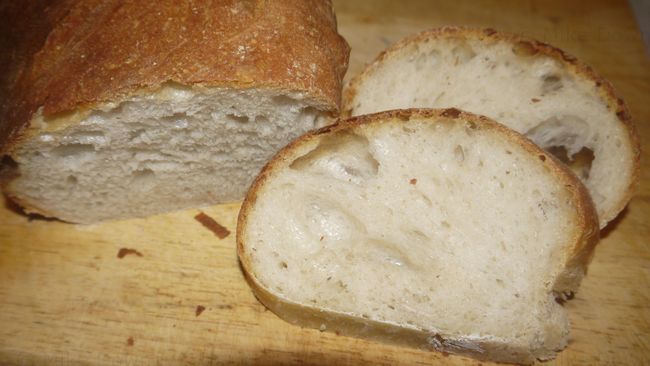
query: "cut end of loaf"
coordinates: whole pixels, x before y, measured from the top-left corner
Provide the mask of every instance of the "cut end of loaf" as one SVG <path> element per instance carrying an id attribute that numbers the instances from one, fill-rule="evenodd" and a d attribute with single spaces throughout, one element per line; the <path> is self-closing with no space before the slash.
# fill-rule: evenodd
<path id="1" fill-rule="evenodd" d="M 166 86 L 157 93 L 134 96 L 120 103 L 102 105 L 98 109 L 45 118 L 39 111 L 33 120 L 27 139 L 11 152 L 15 165 L 13 169 L 15 177 L 7 184 L 6 192 L 31 211 L 73 222 L 88 223 L 122 218 L 139 217 L 182 208 L 234 201 L 242 198 L 248 186 L 263 164 L 279 149 L 296 136 L 317 126 L 326 115 L 306 102 L 301 95 L 259 90 L 232 90 L 213 88 L 192 88 L 174 84 Z"/>
<path id="2" fill-rule="evenodd" d="M 374 338 L 496 361 L 529 363 L 537 359 L 551 358 L 567 344 L 568 323 L 565 313 L 555 299 L 554 285 L 564 275 L 576 248 L 588 247 L 592 251 L 593 237 L 584 234 L 598 227 L 590 201 L 577 203 L 585 197 L 575 193 L 585 189 L 553 159 L 519 135 L 491 121 L 455 110 L 437 111 L 417 110 L 389 112 L 355 118 L 307 135 L 285 148 L 265 169 L 251 189 L 241 210 L 238 227 L 238 249 L 242 264 L 259 298 L 280 316 L 305 325 L 317 326 L 319 322 L 348 334 Z M 583 271 L 586 263 L 579 264 L 574 270 Z M 394 338 L 386 328 L 402 335 Z"/>
<path id="3" fill-rule="evenodd" d="M 490 117 L 523 134 L 567 164 L 588 188 L 598 211 L 601 228 L 614 218 L 628 202 L 638 178 L 639 142 L 625 105 L 608 82 L 594 73 L 592 69 L 560 50 L 539 42 L 491 30 L 448 27 L 427 31 L 407 38 L 387 50 L 361 73 L 352 80 L 344 92 L 344 115 L 359 115 L 397 108 L 444 108 L 453 107 Z"/>

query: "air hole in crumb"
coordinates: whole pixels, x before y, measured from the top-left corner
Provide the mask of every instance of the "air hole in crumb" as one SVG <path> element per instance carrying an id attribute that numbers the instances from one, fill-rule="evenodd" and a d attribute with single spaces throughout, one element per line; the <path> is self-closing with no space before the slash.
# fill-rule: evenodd
<path id="1" fill-rule="evenodd" d="M 136 179 L 140 179 L 151 176 L 153 176 L 156 174 L 150 169 L 140 169 L 142 170 L 137 170 L 133 172 L 133 177 Z"/>
<path id="2" fill-rule="evenodd" d="M 519 41 L 513 46 L 512 51 L 515 55 L 520 56 L 532 56 L 538 53 L 538 51 L 534 44 L 528 41 Z"/>
<path id="3" fill-rule="evenodd" d="M 415 129 L 412 128 L 405 125 L 402 125 L 402 128 L 403 132 L 410 134 L 412 134 L 416 132 Z"/>
<path id="4" fill-rule="evenodd" d="M 259 115 L 255 117 L 255 122 L 258 123 L 269 123 L 269 118 L 265 116 L 264 116 Z"/>
<path id="5" fill-rule="evenodd" d="M 66 179 L 66 183 L 69 185 L 74 185 L 78 183 L 78 179 L 73 175 L 69 175 Z"/>
<path id="6" fill-rule="evenodd" d="M 435 67 L 437 64 L 440 56 L 440 52 L 436 50 L 431 50 L 428 52 L 424 52 L 419 55 L 415 61 L 415 67 L 417 71 L 418 71 Z"/>
<path id="7" fill-rule="evenodd" d="M 58 146 L 51 150 L 52 154 L 59 157 L 66 157 L 95 152 L 95 147 L 91 144 L 83 144 L 74 143 L 70 144 Z"/>
<path id="8" fill-rule="evenodd" d="M 296 100 L 292 99 L 292 98 L 285 95 L 277 95 L 279 96 L 274 96 L 272 99 L 272 103 L 279 106 L 285 106 L 292 105 L 296 103 Z"/>
<path id="9" fill-rule="evenodd" d="M 139 138 L 147 131 L 144 129 L 139 129 L 129 132 L 129 136 L 130 140 L 134 140 Z"/>
<path id="10" fill-rule="evenodd" d="M 299 157 L 290 164 L 290 168 L 301 171 L 308 171 L 320 175 L 328 175 L 341 180 L 358 184 L 374 176 L 378 173 L 379 163 L 373 156 L 369 146 L 370 144 L 367 137 L 347 132 L 337 132 L 322 137 L 317 147 L 303 156 Z"/>
<path id="11" fill-rule="evenodd" d="M 164 117 L 161 118 L 161 122 L 167 124 L 171 125 L 173 129 L 179 130 L 187 128 L 189 125 L 188 119 L 188 115 L 185 113 L 179 112 L 181 113 L 174 113 L 173 115 Z"/>
<path id="12" fill-rule="evenodd" d="M 226 117 L 227 118 L 235 121 L 241 123 L 245 123 L 249 122 L 249 118 L 246 116 L 239 116 L 235 114 L 227 114 Z"/>
<path id="13" fill-rule="evenodd" d="M 280 267 L 284 269 L 288 268 L 288 266 L 286 262 L 285 261 L 281 261 L 280 263 Z"/>
<path id="14" fill-rule="evenodd" d="M 449 229 L 447 228 L 451 228 L 451 225 L 446 221 L 442 221 L 441 224 L 443 227 Z"/>
<path id="15" fill-rule="evenodd" d="M 465 159 L 465 155 L 463 147 L 461 145 L 457 145 L 454 150 L 454 157 L 457 162 L 462 163 Z"/>
<path id="16" fill-rule="evenodd" d="M 552 146 L 546 148 L 546 150 L 568 166 L 577 176 L 585 180 L 589 178 L 593 161 L 595 157 L 593 152 L 594 151 L 586 147 L 582 147 L 582 149 L 572 156 L 570 158 L 564 146 Z"/>
<path id="17" fill-rule="evenodd" d="M 546 156 L 542 155 L 539 155 L 539 159 L 542 161 L 546 161 Z"/>
<path id="18" fill-rule="evenodd" d="M 451 52 L 454 59 L 454 66 L 468 62 L 476 56 L 476 53 L 470 45 L 466 42 L 463 42 L 457 46 L 453 48 Z"/>
<path id="19" fill-rule="evenodd" d="M 135 187 L 140 188 L 148 188 L 152 186 L 156 178 L 155 173 L 150 169 L 140 169 L 142 170 L 137 170 L 132 173 L 132 180 L 131 184 Z"/>
<path id="20" fill-rule="evenodd" d="M 542 84 L 541 88 L 542 94 L 550 93 L 558 90 L 562 88 L 563 86 L 560 76 L 553 74 L 547 74 L 542 77 Z"/>
<path id="21" fill-rule="evenodd" d="M 413 190 L 414 195 L 419 199 L 419 202 L 424 203 L 426 206 L 431 207 L 433 206 L 433 203 L 429 197 L 419 190 L 415 189 L 416 190 Z"/>
<path id="22" fill-rule="evenodd" d="M 416 229 L 410 231 L 410 237 L 414 242 L 418 242 L 425 243 L 429 241 L 431 239 L 421 231 Z"/>

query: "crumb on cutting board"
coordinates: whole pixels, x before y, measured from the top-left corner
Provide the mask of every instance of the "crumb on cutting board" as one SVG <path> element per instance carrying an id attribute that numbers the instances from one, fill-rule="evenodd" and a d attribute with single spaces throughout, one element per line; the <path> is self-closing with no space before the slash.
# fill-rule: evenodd
<path id="1" fill-rule="evenodd" d="M 213 218 L 202 212 L 201 212 L 194 217 L 194 218 L 205 227 L 209 230 L 213 232 L 216 236 L 222 239 L 226 238 L 230 233 L 228 229 L 221 225 L 215 220 Z"/>
<path id="2" fill-rule="evenodd" d="M 195 312 L 195 316 L 198 317 L 205 309 L 205 307 L 201 305 L 198 305 L 196 308 Z"/>
<path id="3" fill-rule="evenodd" d="M 127 255 L 137 255 L 135 256 L 141 257 L 143 256 L 142 253 L 134 249 L 124 248 L 122 248 L 118 251 L 117 258 L 121 259 L 125 257 Z"/>

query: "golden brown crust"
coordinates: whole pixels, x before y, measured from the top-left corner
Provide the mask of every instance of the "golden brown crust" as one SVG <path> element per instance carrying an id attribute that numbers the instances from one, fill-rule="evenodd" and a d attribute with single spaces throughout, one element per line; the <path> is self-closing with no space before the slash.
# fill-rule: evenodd
<path id="1" fill-rule="evenodd" d="M 156 90 L 167 82 L 196 86 L 238 88 L 265 88 L 301 94 L 321 109 L 336 112 L 340 103 L 341 82 L 348 65 L 349 47 L 336 30 L 336 21 L 329 0 L 226 0 L 190 2 L 166 0 L 153 2 L 147 1 L 85 0 L 79 1 L 59 2 L 50 10 L 58 15 L 53 21 L 44 25 L 39 46 L 26 56 L 28 60 L 15 73 L 22 75 L 11 92 L 11 107 L 0 119 L 0 146 L 4 151 L 25 128 L 34 112 L 41 106 L 46 117 L 79 109 L 89 108 L 106 101 L 119 101 L 133 93 Z"/>
<path id="2" fill-rule="evenodd" d="M 350 117 L 353 108 L 352 101 L 357 93 L 358 84 L 371 74 L 387 57 L 398 52 L 410 44 L 417 43 L 432 39 L 440 39 L 456 37 L 467 38 L 474 38 L 482 41 L 503 42 L 509 42 L 521 52 L 530 56 L 539 55 L 548 56 L 563 64 L 576 75 L 580 76 L 592 82 L 607 105 L 608 109 L 614 112 L 628 134 L 628 140 L 634 155 L 632 177 L 628 187 L 617 204 L 608 212 L 601 213 L 600 222 L 605 223 L 613 219 L 622 210 L 632 197 L 640 178 L 640 159 L 641 155 L 639 137 L 625 102 L 618 96 L 611 83 L 599 75 L 589 66 L 580 61 L 575 57 L 558 48 L 542 42 L 488 28 L 444 27 L 429 30 L 407 37 L 385 50 L 364 70 L 353 78 L 345 88 L 343 92 L 343 104 L 341 117 Z"/>
<path id="3" fill-rule="evenodd" d="M 565 267 L 559 275 L 553 290 L 557 292 L 576 291 L 591 257 L 598 238 L 598 221 L 595 209 L 587 190 L 571 170 L 566 167 L 550 154 L 546 152 L 522 135 L 486 117 L 464 112 L 454 108 L 444 109 L 417 109 L 395 110 L 353 117 L 308 133 L 290 143 L 275 155 L 262 170 L 251 186 L 239 212 L 236 235 L 237 251 L 245 277 L 259 300 L 282 318 L 294 324 L 317 328 L 323 323 L 328 331 L 338 331 L 343 334 L 373 339 L 393 343 L 468 355 L 479 359 L 518 363 L 532 363 L 535 358 L 528 349 L 505 349 L 503 345 L 489 339 L 473 340 L 481 351 L 473 349 L 459 349 L 453 345 L 458 340 L 443 334 L 434 334 L 421 329 L 407 328 L 392 324 L 354 317 L 346 314 L 320 310 L 316 307 L 300 304 L 278 297 L 264 287 L 257 278 L 252 264 L 245 248 L 248 217 L 265 183 L 275 172 L 288 166 L 300 152 L 319 140 L 321 135 L 334 133 L 366 124 L 407 121 L 413 118 L 442 118 L 466 121 L 476 128 L 496 130 L 500 134 L 515 142 L 533 155 L 538 156 L 550 173 L 562 181 L 576 207 L 577 225 L 569 253 L 564 253 Z M 544 350 L 550 355 L 557 350 Z"/>
<path id="4" fill-rule="evenodd" d="M 0 60 L 0 154 L 4 149 L 4 142 L 13 129 L 19 128 L 20 122 L 30 120 L 31 113 L 23 97 L 25 94 L 22 89 L 27 86 L 20 82 L 26 78 L 26 73 L 32 66 L 34 55 L 42 48 L 49 33 L 54 27 L 66 14 L 73 1 L 67 0 L 33 0 L 29 1 L 5 1 L 0 6 Z"/>

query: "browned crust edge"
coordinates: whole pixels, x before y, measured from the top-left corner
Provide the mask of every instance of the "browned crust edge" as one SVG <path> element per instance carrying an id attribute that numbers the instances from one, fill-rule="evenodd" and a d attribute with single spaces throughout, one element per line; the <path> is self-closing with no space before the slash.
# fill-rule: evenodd
<path id="1" fill-rule="evenodd" d="M 618 202 L 610 211 L 603 213 L 599 219 L 603 228 L 622 211 L 633 196 L 640 179 L 640 164 L 641 150 L 639 136 L 627 106 L 623 99 L 619 97 L 612 84 L 597 73 L 589 66 L 570 54 L 558 48 L 543 42 L 510 33 L 497 31 L 491 28 L 477 28 L 449 26 L 427 30 L 406 37 L 383 51 L 360 73 L 354 76 L 344 88 L 343 93 L 343 105 L 341 113 L 342 118 L 350 117 L 352 112 L 351 102 L 357 94 L 357 86 L 367 77 L 386 59 L 411 44 L 433 39 L 439 39 L 451 37 L 470 37 L 482 40 L 488 40 L 508 42 L 514 45 L 523 45 L 533 54 L 538 54 L 551 57 L 569 68 L 576 74 L 592 81 L 607 105 L 609 110 L 615 111 L 616 116 L 628 133 L 628 141 L 634 155 L 632 175 L 628 186 Z"/>
<path id="2" fill-rule="evenodd" d="M 298 304 L 278 297 L 266 289 L 256 278 L 250 259 L 245 251 L 247 224 L 247 218 L 254 206 L 259 192 L 276 171 L 291 163 L 294 152 L 324 134 L 328 134 L 372 123 L 388 123 L 398 120 L 407 121 L 414 117 L 421 118 L 438 118 L 459 119 L 476 123 L 481 128 L 493 129 L 519 144 L 533 155 L 537 155 L 548 170 L 562 182 L 576 203 L 578 224 L 571 248 L 564 258 L 565 266 L 555 282 L 553 289 L 557 296 L 576 291 L 592 257 L 595 246 L 599 239 L 598 221 L 596 211 L 586 188 L 571 171 L 550 154 L 546 152 L 522 135 L 486 117 L 464 112 L 454 108 L 447 109 L 411 109 L 387 111 L 340 120 L 333 124 L 308 133 L 293 141 L 275 155 L 262 170 L 251 186 L 241 207 L 238 217 L 236 235 L 237 252 L 244 275 L 258 299 L 280 317 L 294 324 L 317 328 L 322 324 L 326 324 L 328 330 L 340 331 L 345 334 L 432 350 L 431 337 L 437 337 L 442 343 L 436 350 L 461 354 L 484 360 L 496 360 L 500 362 L 525 363 L 532 363 L 536 357 L 527 349 L 509 350 L 506 354 L 503 347 L 488 340 L 482 340 L 477 342 L 482 348 L 492 350 L 488 352 L 480 352 L 451 348 L 445 342 L 452 339 L 439 334 L 433 335 L 423 330 L 403 328 L 393 324 L 364 319 L 359 319 L 346 314 L 326 311 L 311 306 Z M 560 350 L 545 350 L 547 352 Z"/>
<path id="3" fill-rule="evenodd" d="M 337 23 L 330 0 L 288 0 L 233 2 L 222 0 L 207 3 L 197 9 L 171 1 L 153 3 L 136 1 L 94 0 L 89 1 L 67 0 L 52 5 L 52 12 L 57 14 L 36 39 L 30 39 L 28 34 L 24 37 L 25 43 L 36 43 L 14 68 L 6 71 L 21 76 L 8 96 L 11 107 L 0 116 L 0 154 L 7 154 L 24 140 L 24 133 L 36 111 L 42 107 L 46 117 L 78 110 L 94 109 L 106 102 L 126 100 L 129 96 L 156 91 L 167 82 L 190 86 L 243 89 L 258 88 L 287 93 L 298 93 L 319 108 L 336 116 L 340 108 L 342 79 L 347 69 L 350 46 L 337 32 Z M 17 23 L 29 21 L 24 19 L 12 19 Z M 243 58 L 242 48 L 249 57 Z"/>

